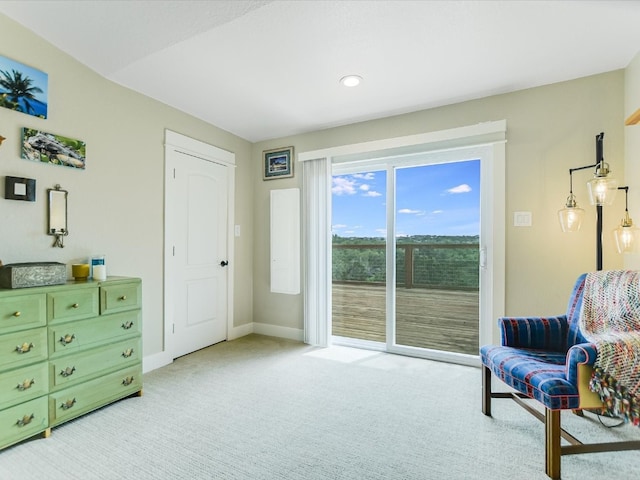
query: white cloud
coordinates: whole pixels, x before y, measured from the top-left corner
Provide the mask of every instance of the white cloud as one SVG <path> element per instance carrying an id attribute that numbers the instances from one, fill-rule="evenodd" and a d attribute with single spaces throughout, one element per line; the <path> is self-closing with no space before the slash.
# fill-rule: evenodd
<path id="1" fill-rule="evenodd" d="M 370 187 L 368 184 L 363 184 L 359 186 L 359 189 L 365 191 L 369 191 Z"/>
<path id="2" fill-rule="evenodd" d="M 443 210 L 435 210 L 430 213 L 434 214 L 440 214 L 444 212 Z"/>
<path id="3" fill-rule="evenodd" d="M 368 191 L 362 196 L 369 197 L 378 197 L 382 195 L 381 193 L 374 191 Z"/>
<path id="4" fill-rule="evenodd" d="M 348 226 L 344 224 L 334 224 L 336 225 L 332 225 L 332 229 L 340 229 L 345 228 Z"/>
<path id="5" fill-rule="evenodd" d="M 381 234 L 382 236 L 386 236 L 387 231 L 385 230 L 387 229 L 376 229 L 375 232 Z"/>
<path id="6" fill-rule="evenodd" d="M 351 180 L 347 178 L 343 177 L 334 177 L 333 182 L 332 193 L 336 195 L 352 195 L 356 193 L 355 180 Z"/>
<path id="7" fill-rule="evenodd" d="M 372 180 L 375 178 L 375 174 L 373 172 L 369 172 L 365 174 L 353 174 L 353 177 L 356 178 L 367 180 Z"/>
<path id="8" fill-rule="evenodd" d="M 471 192 L 471 187 L 467 184 L 462 184 L 451 188 L 447 190 L 447 193 L 453 194 L 466 193 Z"/>
<path id="9" fill-rule="evenodd" d="M 405 214 L 419 214 L 423 212 L 419 210 L 407 209 L 409 208 L 398 209 L 398 213 Z"/>

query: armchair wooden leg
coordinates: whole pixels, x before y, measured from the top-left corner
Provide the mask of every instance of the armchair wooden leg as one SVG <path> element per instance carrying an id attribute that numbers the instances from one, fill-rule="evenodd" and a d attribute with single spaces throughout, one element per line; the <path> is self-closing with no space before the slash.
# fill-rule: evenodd
<path id="1" fill-rule="evenodd" d="M 482 368 L 482 388 L 483 392 L 482 403 L 482 412 L 487 416 L 491 416 L 491 400 L 492 396 L 491 387 L 491 370 L 487 366 L 483 365 Z"/>
<path id="2" fill-rule="evenodd" d="M 551 410 L 545 407 L 545 472 L 552 480 L 560 480 L 561 452 L 561 428 L 560 419 L 561 412 L 558 410 Z"/>

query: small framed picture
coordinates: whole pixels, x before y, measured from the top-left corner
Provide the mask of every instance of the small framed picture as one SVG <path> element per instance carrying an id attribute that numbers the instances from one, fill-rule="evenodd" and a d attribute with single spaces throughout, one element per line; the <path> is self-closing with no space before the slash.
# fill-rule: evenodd
<path id="1" fill-rule="evenodd" d="M 263 156 L 264 165 L 263 170 L 263 180 L 269 180 L 279 178 L 284 178 L 293 177 L 293 147 L 284 147 L 275 149 L 264 151 Z"/>

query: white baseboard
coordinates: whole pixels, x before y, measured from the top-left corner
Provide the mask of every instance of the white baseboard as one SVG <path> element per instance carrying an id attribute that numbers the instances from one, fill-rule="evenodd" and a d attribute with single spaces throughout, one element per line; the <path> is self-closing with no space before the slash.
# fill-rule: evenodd
<path id="1" fill-rule="evenodd" d="M 172 363 L 173 359 L 171 355 L 166 351 L 165 351 L 147 356 L 143 358 L 143 374 L 159 368 L 163 367 Z"/>
<path id="2" fill-rule="evenodd" d="M 228 332 L 228 340 L 232 340 L 254 333 L 268 336 L 279 337 L 299 341 L 304 341 L 304 334 L 302 329 L 292 328 L 254 322 L 235 327 Z M 147 356 L 143 358 L 143 374 L 173 363 L 173 357 L 166 351 L 157 353 Z"/>
<path id="3" fill-rule="evenodd" d="M 248 323 L 237 327 L 234 327 L 228 331 L 227 339 L 232 340 L 254 333 L 254 323 Z"/>
<path id="4" fill-rule="evenodd" d="M 276 325 L 253 322 L 253 333 L 269 336 L 279 337 L 299 341 L 304 341 L 304 334 L 303 330 L 294 328 L 277 326 Z"/>

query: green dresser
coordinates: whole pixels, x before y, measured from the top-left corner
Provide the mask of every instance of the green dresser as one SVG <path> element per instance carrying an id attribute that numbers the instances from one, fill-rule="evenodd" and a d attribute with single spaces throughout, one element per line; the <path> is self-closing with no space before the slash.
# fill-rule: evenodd
<path id="1" fill-rule="evenodd" d="M 109 277 L 106 281 L 70 282 L 63 285 L 22 289 L 0 289 L 0 449 L 40 433 L 48 436 L 52 427 L 127 396 L 142 393 L 141 279 L 122 277 Z"/>

